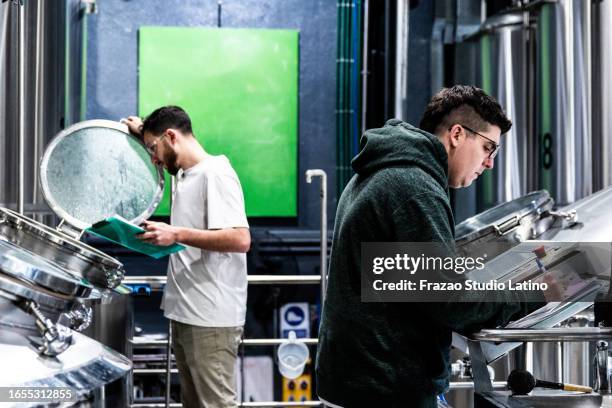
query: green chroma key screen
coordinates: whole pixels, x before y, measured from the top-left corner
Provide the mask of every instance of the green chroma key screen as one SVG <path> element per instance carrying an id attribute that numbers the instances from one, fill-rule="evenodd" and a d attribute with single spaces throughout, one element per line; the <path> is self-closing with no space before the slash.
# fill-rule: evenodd
<path id="1" fill-rule="evenodd" d="M 183 107 L 190 115 L 196 137 L 209 153 L 226 155 L 239 176 L 244 192 L 247 215 L 259 217 L 292 217 L 297 215 L 298 38 L 298 32 L 294 30 L 194 28 L 182 27 L 141 27 L 139 33 L 139 115 L 145 116 L 158 107 L 171 104 Z M 169 215 L 170 176 L 166 174 L 167 187 L 156 215 Z"/>

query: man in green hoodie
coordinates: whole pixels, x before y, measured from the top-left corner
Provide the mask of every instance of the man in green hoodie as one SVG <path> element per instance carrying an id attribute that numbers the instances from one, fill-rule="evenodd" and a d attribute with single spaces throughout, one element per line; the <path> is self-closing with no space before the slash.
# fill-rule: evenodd
<path id="1" fill-rule="evenodd" d="M 454 223 L 448 188 L 468 187 L 485 169 L 491 169 L 500 145 L 500 136 L 511 128 L 511 123 L 495 100 L 476 87 L 459 85 L 442 90 L 431 99 L 422 118 L 419 129 L 399 120 L 389 120 L 383 128 L 366 131 L 360 142 L 361 150 L 351 163 L 355 174 L 343 192 L 338 205 L 329 270 L 329 281 L 320 330 L 316 369 L 318 396 L 331 407 L 435 407 L 437 395 L 448 389 L 449 359 L 452 332 L 469 333 L 484 327 L 496 327 L 529 312 L 538 305 L 526 303 L 522 293 L 501 292 L 496 303 L 401 303 L 361 302 L 361 242 L 431 242 L 454 243 Z"/>

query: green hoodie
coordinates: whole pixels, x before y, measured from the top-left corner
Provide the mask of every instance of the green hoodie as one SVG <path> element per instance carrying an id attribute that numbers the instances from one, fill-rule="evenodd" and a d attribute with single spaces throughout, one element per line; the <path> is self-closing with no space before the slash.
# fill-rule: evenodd
<path id="1" fill-rule="evenodd" d="M 327 401 L 347 407 L 362 406 L 414 406 L 418 397 L 434 397 L 448 388 L 449 356 L 452 332 L 467 333 L 486 327 L 497 327 L 542 305 L 524 304 L 520 293 L 501 292 L 497 303 L 362 303 L 360 299 L 361 242 L 439 242 L 454 243 L 454 222 L 448 194 L 448 167 L 446 150 L 435 136 L 398 120 L 389 120 L 383 128 L 368 130 L 360 140 L 361 150 L 351 163 L 355 173 L 342 194 L 337 211 L 329 270 L 329 281 L 320 330 L 316 369 L 318 395 Z"/>

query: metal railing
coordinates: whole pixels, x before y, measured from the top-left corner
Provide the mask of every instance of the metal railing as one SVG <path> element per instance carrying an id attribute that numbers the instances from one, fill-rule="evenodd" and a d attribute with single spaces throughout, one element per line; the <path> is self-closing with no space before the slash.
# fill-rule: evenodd
<path id="1" fill-rule="evenodd" d="M 472 339 L 484 342 L 546 342 L 553 341 L 576 342 L 585 342 L 599 340 L 608 340 L 612 339 L 612 328 L 584 327 L 560 327 L 562 328 L 538 329 L 486 329 L 472 335 Z"/>
<path id="2" fill-rule="evenodd" d="M 171 325 L 169 320 L 168 329 L 168 338 L 163 340 L 138 341 L 133 339 L 129 340 L 133 345 L 142 348 L 151 348 L 166 347 L 166 353 L 167 359 L 166 368 L 160 369 L 134 369 L 132 374 L 144 375 L 165 374 L 167 384 L 165 396 L 166 403 L 139 403 L 131 404 L 129 408 L 146 407 L 181 407 L 183 405 L 169 402 L 170 394 L 169 385 L 171 381 L 171 374 L 179 373 L 177 369 L 171 369 Z M 287 284 L 319 284 L 321 280 L 321 275 L 248 275 L 248 284 L 266 285 Z M 166 276 L 128 276 L 123 280 L 122 284 L 137 285 L 148 285 L 153 289 L 160 290 L 167 282 Z M 304 406 L 324 406 L 320 401 L 305 401 L 301 402 L 248 402 L 239 404 L 240 407 L 281 407 Z M 240 344 L 244 346 L 278 346 L 287 340 L 280 338 L 274 339 L 241 339 Z M 310 345 L 318 345 L 318 338 L 303 338 L 295 340 Z"/>
<path id="3" fill-rule="evenodd" d="M 255 285 L 279 285 L 302 284 L 321 284 L 321 275 L 248 275 L 247 278 L 248 284 Z M 127 276 L 123 279 L 122 284 L 129 285 L 147 285 L 154 290 L 159 290 L 165 286 L 167 282 L 167 276 Z"/>

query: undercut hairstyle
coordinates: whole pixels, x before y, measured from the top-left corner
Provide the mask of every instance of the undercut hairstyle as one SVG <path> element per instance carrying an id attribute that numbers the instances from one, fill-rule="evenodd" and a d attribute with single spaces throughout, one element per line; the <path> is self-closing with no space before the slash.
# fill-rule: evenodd
<path id="1" fill-rule="evenodd" d="M 170 128 L 179 130 L 182 133 L 186 135 L 193 133 L 191 121 L 187 113 L 181 107 L 169 105 L 159 108 L 154 111 L 144 120 L 141 133 L 144 137 L 145 132 L 149 132 L 153 135 L 157 136 L 163 133 Z"/>
<path id="2" fill-rule="evenodd" d="M 443 88 L 430 100 L 421 119 L 419 127 L 424 130 L 433 134 L 439 134 L 457 124 L 466 126 L 478 132 L 487 130 L 489 125 L 499 126 L 502 135 L 511 129 L 512 123 L 506 115 L 498 102 L 492 97 L 486 94 L 482 89 L 469 85 L 456 85 L 450 88 Z"/>

